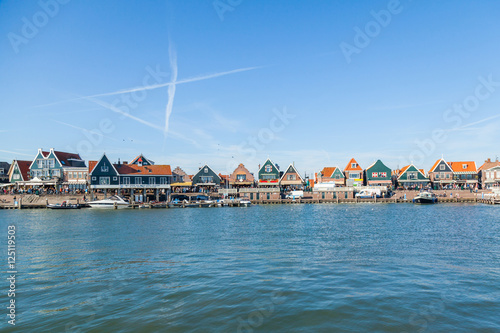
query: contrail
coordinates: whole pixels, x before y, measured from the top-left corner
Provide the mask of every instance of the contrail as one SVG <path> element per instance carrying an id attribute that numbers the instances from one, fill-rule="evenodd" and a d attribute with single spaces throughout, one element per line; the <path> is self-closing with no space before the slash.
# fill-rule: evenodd
<path id="1" fill-rule="evenodd" d="M 169 48 L 170 67 L 171 71 L 171 83 L 168 87 L 168 99 L 166 107 L 165 122 L 164 135 L 166 139 L 168 133 L 169 123 L 169 119 L 172 112 L 173 105 L 176 88 L 176 84 L 178 73 L 177 61 L 177 57 L 175 49 L 172 43 L 170 43 Z"/>
<path id="2" fill-rule="evenodd" d="M 0 150 L 0 152 L 12 154 L 17 155 L 30 156 L 32 157 L 33 155 L 22 153 L 12 151 L 4 150 Z"/>
<path id="3" fill-rule="evenodd" d="M 110 96 L 146 90 L 151 90 L 173 85 L 195 82 L 219 77 L 242 72 L 263 68 L 265 66 L 256 66 L 252 67 L 247 67 L 233 70 L 210 74 L 203 75 L 189 78 L 181 80 L 174 82 L 170 82 L 152 85 L 146 86 L 142 86 L 128 89 L 120 90 L 113 92 L 98 94 L 70 99 L 65 100 L 36 106 L 34 107 L 43 107 L 50 106 L 62 103 L 75 101 L 90 98 Z"/>
<path id="4" fill-rule="evenodd" d="M 152 128 L 162 131 L 165 130 L 161 127 L 152 123 L 148 122 L 144 120 L 131 115 L 130 114 L 123 111 L 113 105 L 97 99 L 90 97 L 85 97 L 85 99 L 95 103 L 112 111 L 119 114 L 136 121 Z"/>

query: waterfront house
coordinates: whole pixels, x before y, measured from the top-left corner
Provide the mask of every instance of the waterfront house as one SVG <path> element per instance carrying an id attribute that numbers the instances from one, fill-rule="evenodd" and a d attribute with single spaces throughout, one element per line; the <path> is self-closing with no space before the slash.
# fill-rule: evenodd
<path id="1" fill-rule="evenodd" d="M 456 186 L 463 188 L 470 187 L 474 188 L 478 187 L 478 173 L 475 161 L 463 161 L 459 162 L 448 162 L 453 172 L 453 179 L 455 182 Z"/>
<path id="2" fill-rule="evenodd" d="M 497 160 L 492 162 L 489 157 L 484 163 L 478 170 L 479 175 L 482 188 L 485 189 L 490 189 L 500 185 L 500 163 L 497 158 Z"/>
<path id="3" fill-rule="evenodd" d="M 207 165 L 202 166 L 198 172 L 193 176 L 192 181 L 192 185 L 205 188 L 207 190 L 211 188 L 220 186 L 222 180 L 220 176 L 215 172 Z"/>
<path id="4" fill-rule="evenodd" d="M 280 186 L 288 190 L 297 189 L 302 189 L 304 185 L 305 181 L 304 180 L 296 169 L 293 163 L 288 166 L 288 167 L 281 177 L 280 180 Z"/>
<path id="5" fill-rule="evenodd" d="M 48 151 L 43 151 L 40 147 L 35 158 L 30 165 L 30 173 L 31 181 L 22 185 L 37 185 L 50 186 L 57 190 L 63 188 L 69 188 L 70 184 L 73 188 L 86 188 L 87 171 L 88 169 L 84 161 L 79 154 L 57 151 L 52 148 Z"/>
<path id="6" fill-rule="evenodd" d="M 171 184 L 172 192 L 185 192 L 189 190 L 192 185 L 191 177 L 182 169 L 178 166 L 172 171 L 172 182 Z"/>
<path id="7" fill-rule="evenodd" d="M 362 186 L 364 181 L 363 178 L 363 170 L 358 163 L 354 158 L 351 158 L 351 159 L 347 165 L 344 169 L 345 185 L 348 186 Z"/>
<path id="8" fill-rule="evenodd" d="M 391 173 L 391 169 L 382 163 L 381 160 L 377 160 L 377 161 L 370 165 L 364 172 L 364 178 L 367 186 L 388 186 L 392 184 Z"/>
<path id="9" fill-rule="evenodd" d="M 32 162 L 32 161 L 17 160 L 13 160 L 12 164 L 11 164 L 8 172 L 9 182 L 11 183 L 24 182 L 29 181 L 30 177 L 30 170 L 29 168 Z"/>
<path id="10" fill-rule="evenodd" d="M 426 186 L 430 184 L 430 180 L 425 174 L 424 170 L 418 168 L 412 164 L 409 165 L 405 166 L 396 172 L 397 180 L 396 179 L 397 185 L 404 187 L 406 189 L 410 188 L 417 189 L 421 189 Z"/>
<path id="11" fill-rule="evenodd" d="M 8 173 L 10 168 L 10 164 L 7 162 L 0 162 L 0 183 L 7 183 L 9 182 L 9 178 Z"/>
<path id="12" fill-rule="evenodd" d="M 249 187 L 253 186 L 255 180 L 253 174 L 249 172 L 249 171 L 244 165 L 240 163 L 238 166 L 229 177 L 229 185 L 234 188 L 245 187 Z"/>
<path id="13" fill-rule="evenodd" d="M 322 171 L 318 172 L 316 177 L 317 183 L 332 183 L 336 185 L 334 186 L 344 186 L 345 184 L 345 175 L 341 170 L 339 167 L 324 167 Z"/>
<path id="14" fill-rule="evenodd" d="M 268 158 L 263 165 L 259 168 L 258 179 L 258 186 L 268 186 L 279 187 L 279 182 L 281 175 L 279 169 L 279 167 L 275 164 Z"/>
<path id="15" fill-rule="evenodd" d="M 431 168 L 428 173 L 429 179 L 431 182 L 434 189 L 441 189 L 454 183 L 453 175 L 453 171 L 448 163 L 442 158 L 437 160 Z"/>
<path id="16" fill-rule="evenodd" d="M 90 186 L 92 190 L 101 190 L 105 192 L 109 190 L 123 194 L 128 194 L 133 197 L 135 192 L 141 193 L 142 197 L 139 199 L 136 195 L 135 200 L 144 201 L 148 192 L 155 195 L 157 200 L 160 194 L 168 195 L 170 191 L 170 187 L 172 176 L 170 165 L 156 165 L 149 162 L 142 163 L 136 159 L 133 160 L 134 164 L 126 162 L 111 163 L 105 153 L 98 162 L 90 161 L 89 164 Z M 150 161 L 145 158 L 143 161 Z"/>

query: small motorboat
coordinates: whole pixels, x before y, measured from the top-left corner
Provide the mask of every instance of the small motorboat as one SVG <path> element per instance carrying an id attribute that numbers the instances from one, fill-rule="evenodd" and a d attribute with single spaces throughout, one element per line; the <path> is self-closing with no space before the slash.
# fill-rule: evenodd
<path id="1" fill-rule="evenodd" d="M 91 201 L 87 203 L 91 208 L 96 208 L 115 209 L 127 208 L 130 206 L 129 202 L 125 200 L 122 197 L 115 195 L 108 198 L 101 200 Z"/>
<path id="2" fill-rule="evenodd" d="M 251 201 L 245 198 L 246 199 L 241 199 L 239 202 L 239 206 L 242 207 L 247 207 L 251 206 Z"/>
<path id="3" fill-rule="evenodd" d="M 47 208 L 52 209 L 79 209 L 82 207 L 78 204 L 70 204 L 65 201 L 64 201 L 60 204 L 49 204 L 48 203 Z"/>
<path id="4" fill-rule="evenodd" d="M 430 192 L 424 191 L 422 192 L 421 192 L 413 199 L 413 203 L 420 204 L 432 204 L 437 203 L 438 200 L 435 194 Z"/>

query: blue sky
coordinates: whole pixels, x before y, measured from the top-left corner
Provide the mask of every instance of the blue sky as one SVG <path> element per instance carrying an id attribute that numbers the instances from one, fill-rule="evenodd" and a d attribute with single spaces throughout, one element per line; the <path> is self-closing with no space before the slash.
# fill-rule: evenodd
<path id="1" fill-rule="evenodd" d="M 0 1 L 0 110 L 2 117 L 0 128 L 0 160 L 33 159 L 39 147 L 80 152 L 85 160 L 98 159 L 104 151 L 113 160 L 130 160 L 141 152 L 157 163 L 177 165 L 192 173 L 207 162 L 218 172 L 227 173 L 242 162 L 254 173 L 268 156 L 283 169 L 293 161 L 301 173 L 311 174 L 326 166 L 344 166 L 354 156 L 364 168 L 379 158 L 391 168 L 400 167 L 412 161 L 427 171 L 442 154 L 447 161 L 475 160 L 479 165 L 487 158 L 499 155 L 500 123 L 500 3 L 494 0 L 425 2 L 419 1 L 250 1 L 246 0 L 194 1 L 19 1 Z"/>

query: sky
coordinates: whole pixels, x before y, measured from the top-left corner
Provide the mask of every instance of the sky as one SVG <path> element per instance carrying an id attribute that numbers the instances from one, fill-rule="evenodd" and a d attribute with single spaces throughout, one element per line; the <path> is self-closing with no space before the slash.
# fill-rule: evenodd
<path id="1" fill-rule="evenodd" d="M 86 160 L 97 160 L 105 153 L 113 161 L 129 161 L 141 153 L 157 163 L 180 167 L 192 174 L 207 163 L 217 172 L 228 174 L 241 162 L 253 173 L 269 158 L 283 169 L 293 162 L 301 174 L 310 175 L 327 166 L 344 167 L 353 156 L 364 169 L 378 159 L 393 169 L 412 163 L 427 170 L 442 156 L 448 161 L 476 161 L 479 167 L 486 158 L 500 156 L 500 2 L 494 0 L 474 1 L 449 0 L 436 2 L 403 0 L 377 1 L 279 1 L 220 0 L 196 1 L 98 1 L 56 0 L 24 1 L 0 0 L 0 161 L 33 160 L 38 148 L 77 152 Z"/>

